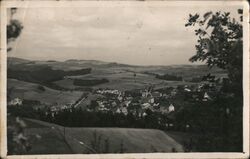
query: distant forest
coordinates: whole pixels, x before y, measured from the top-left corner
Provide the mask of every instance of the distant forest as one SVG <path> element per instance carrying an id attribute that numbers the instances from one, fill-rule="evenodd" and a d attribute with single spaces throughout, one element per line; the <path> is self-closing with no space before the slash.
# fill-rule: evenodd
<path id="1" fill-rule="evenodd" d="M 92 79 L 88 80 L 84 79 L 74 79 L 74 80 L 73 84 L 77 86 L 92 86 L 101 84 L 110 82 L 106 79 L 104 78 L 102 79 Z"/>
<path id="2" fill-rule="evenodd" d="M 61 80 L 66 76 L 70 76 L 83 75 L 91 73 L 91 68 L 87 68 L 78 70 L 68 71 L 59 70 L 55 70 L 48 66 L 44 66 L 46 67 L 41 67 L 37 68 L 34 70 L 18 70 L 9 68 L 7 71 L 7 77 L 28 82 L 42 84 L 48 87 L 59 90 L 64 89 L 52 83 L 52 82 L 56 81 Z"/>
<path id="3" fill-rule="evenodd" d="M 168 74 L 160 75 L 157 74 L 155 77 L 159 79 L 165 80 L 176 81 L 181 81 L 184 79 L 180 76 L 177 76 Z"/>

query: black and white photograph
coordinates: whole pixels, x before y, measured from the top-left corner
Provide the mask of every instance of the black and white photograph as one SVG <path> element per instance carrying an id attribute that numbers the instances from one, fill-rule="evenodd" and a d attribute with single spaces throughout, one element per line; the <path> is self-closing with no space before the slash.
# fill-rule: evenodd
<path id="1" fill-rule="evenodd" d="M 105 155 L 143 154 L 146 159 L 148 154 L 181 155 L 196 153 L 206 153 L 209 159 L 209 153 L 237 154 L 244 158 L 248 158 L 249 130 L 248 126 L 249 118 L 249 77 L 248 73 L 249 47 L 248 37 L 249 10 L 247 2 L 241 1 L 228 2 L 218 1 L 202 2 L 158 1 L 80 1 L 71 1 L 65 4 L 61 2 L 46 3 L 40 2 L 41 6 L 31 2 L 30 5 L 24 1 L 12 6 L 6 2 L 4 7 L 6 40 L 5 55 L 1 55 L 1 71 L 5 70 L 5 87 L 1 84 L 1 104 L 1 117 L 6 123 L 6 156 L 19 156 L 67 155 Z"/>

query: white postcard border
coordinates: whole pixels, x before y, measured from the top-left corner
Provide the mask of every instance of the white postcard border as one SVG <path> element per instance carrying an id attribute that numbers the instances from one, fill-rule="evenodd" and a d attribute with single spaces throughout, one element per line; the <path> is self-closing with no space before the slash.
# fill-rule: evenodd
<path id="1" fill-rule="evenodd" d="M 81 158 L 86 159 L 103 159 L 108 158 L 112 159 L 149 158 L 153 159 L 160 158 L 228 158 L 249 158 L 249 88 L 249 35 L 249 7 L 247 1 L 202 1 L 204 2 L 196 1 L 128 1 L 2 1 L 1 4 L 1 48 L 1 52 L 0 57 L 1 63 L 1 76 L 0 80 L 1 96 L 0 105 L 1 103 L 0 112 L 1 127 L 0 138 L 0 153 L 1 157 L 11 159 L 17 159 L 24 158 L 22 159 L 41 158 L 57 158 L 68 159 L 73 158 L 77 159 Z M 19 155 L 7 156 L 7 123 L 6 116 L 7 118 L 6 109 L 6 80 L 7 56 L 6 27 L 7 21 L 6 8 L 16 7 L 25 8 L 33 7 L 31 8 L 54 7 L 86 7 L 100 5 L 98 6 L 106 7 L 109 5 L 118 6 L 122 4 L 130 6 L 133 5 L 161 5 L 175 6 L 184 5 L 197 6 L 206 4 L 211 6 L 216 5 L 236 5 L 238 4 L 243 6 L 243 20 L 243 53 L 243 84 L 244 96 L 243 119 L 243 153 L 144 153 L 140 153 L 132 154 L 134 153 L 124 154 L 83 154 L 61 155 Z"/>

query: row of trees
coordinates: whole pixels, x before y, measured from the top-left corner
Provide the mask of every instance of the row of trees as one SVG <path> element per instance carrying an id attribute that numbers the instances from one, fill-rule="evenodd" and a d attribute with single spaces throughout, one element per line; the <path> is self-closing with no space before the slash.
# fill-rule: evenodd
<path id="1" fill-rule="evenodd" d="M 159 79 L 167 80 L 172 81 L 181 81 L 184 79 L 180 76 L 177 76 L 168 74 L 160 75 L 157 74 L 155 77 Z"/>
<path id="2" fill-rule="evenodd" d="M 91 68 L 82 69 L 78 70 L 69 71 L 59 70 L 55 70 L 49 66 L 30 66 L 27 68 L 24 67 L 26 66 L 22 66 L 23 69 L 9 68 L 7 71 L 8 75 L 7 73 L 8 78 L 14 78 L 20 80 L 36 83 L 47 83 L 56 81 L 61 80 L 66 76 L 72 76 L 83 75 L 91 73 Z M 19 66 L 14 66 L 17 67 Z M 33 68 L 35 67 L 36 69 Z"/>
<path id="3" fill-rule="evenodd" d="M 93 86 L 105 83 L 108 83 L 109 81 L 109 80 L 104 78 L 102 79 L 88 79 L 90 80 L 84 79 L 74 79 L 74 80 L 73 84 L 77 86 Z"/>
<path id="4" fill-rule="evenodd" d="M 170 128 L 165 125 L 168 123 L 173 123 L 172 119 L 168 118 L 168 116 L 160 113 L 152 112 L 150 109 L 146 110 L 147 115 L 141 116 L 130 113 L 126 115 L 122 113 L 114 113 L 110 111 L 106 112 L 96 111 L 91 112 L 84 110 L 80 109 L 76 109 L 60 111 L 56 113 L 54 113 L 41 109 L 36 110 L 31 108 L 29 105 L 24 105 L 21 107 L 9 107 L 7 112 L 13 116 L 17 116 L 31 118 L 45 121 L 58 124 L 63 126 L 72 127 L 120 127 L 129 128 L 127 127 L 134 128 L 149 128 L 166 130 Z M 171 129 L 179 129 L 177 125 L 176 127 L 171 127 Z"/>

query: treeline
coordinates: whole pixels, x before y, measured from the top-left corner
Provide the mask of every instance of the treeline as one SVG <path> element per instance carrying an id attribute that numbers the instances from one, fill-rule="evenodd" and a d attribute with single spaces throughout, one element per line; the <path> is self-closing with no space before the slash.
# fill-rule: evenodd
<path id="1" fill-rule="evenodd" d="M 69 71 L 64 71 L 65 75 L 63 76 L 72 76 L 83 75 L 91 73 L 92 68 L 91 70 L 91 68 L 87 68 L 83 69 Z"/>
<path id="2" fill-rule="evenodd" d="M 101 79 L 87 79 L 89 80 L 85 79 L 74 79 L 74 80 L 73 84 L 77 86 L 93 86 L 105 83 L 107 83 L 110 81 L 104 78 Z"/>
<path id="3" fill-rule="evenodd" d="M 54 70 L 50 67 L 48 66 L 46 67 L 42 67 L 38 69 L 34 70 L 19 70 L 9 69 L 7 70 L 7 74 L 8 78 L 12 78 L 29 82 L 40 83 L 52 82 L 63 79 L 64 76 L 67 76 L 82 75 L 91 73 L 91 68 L 82 69 L 78 70 L 68 71 L 58 70 Z"/>
<path id="4" fill-rule="evenodd" d="M 66 76 L 82 75 L 91 73 L 91 68 L 82 69 L 78 70 L 69 71 L 59 70 L 54 70 L 49 66 L 45 66 L 43 67 L 39 67 L 36 69 L 27 69 L 23 70 L 19 69 L 18 70 L 10 68 L 7 71 L 7 77 L 23 81 L 41 84 L 48 87 L 59 90 L 64 90 L 63 88 L 51 82 L 61 80 Z"/>
<path id="5" fill-rule="evenodd" d="M 108 112 L 95 111 L 91 112 L 85 110 L 79 109 L 66 110 L 57 112 L 52 115 L 52 112 L 48 111 L 44 109 L 36 109 L 32 108 L 29 104 L 21 107 L 8 107 L 8 113 L 13 116 L 25 117 L 30 118 L 36 119 L 52 123 L 55 123 L 59 125 L 70 127 L 112 127 L 135 128 L 148 128 L 165 130 L 169 129 L 164 125 L 168 122 L 174 122 L 166 116 L 168 115 L 153 112 L 149 110 L 146 111 L 148 115 L 139 117 L 138 115 L 134 115 L 129 112 L 126 116 L 122 113 L 114 113 L 110 111 Z"/>
<path id="6" fill-rule="evenodd" d="M 180 76 L 177 76 L 168 74 L 160 75 L 156 74 L 158 75 L 155 75 L 156 78 L 164 80 L 175 81 L 181 81 L 184 79 Z"/>
<path id="7" fill-rule="evenodd" d="M 52 122 L 57 124 L 66 126 L 71 127 L 113 127 L 134 128 L 147 128 L 160 129 L 164 129 L 165 127 L 164 125 L 159 123 L 158 121 L 158 117 L 159 116 L 154 113 L 148 113 L 150 114 L 144 117 L 138 117 L 132 114 L 125 115 L 121 113 L 103 112 L 91 112 L 79 110 L 71 112 L 67 111 L 61 112 L 56 115 L 52 118 L 51 119 L 49 115 L 43 118 L 45 121 Z"/>

